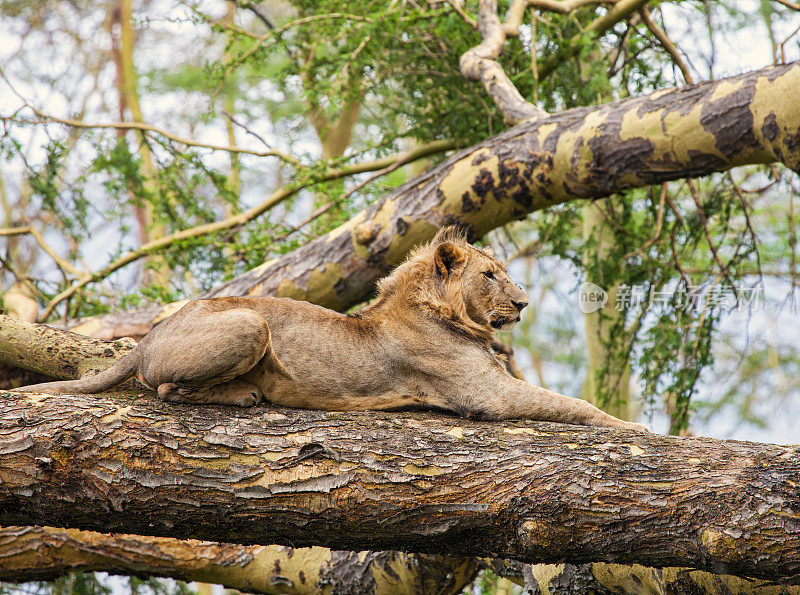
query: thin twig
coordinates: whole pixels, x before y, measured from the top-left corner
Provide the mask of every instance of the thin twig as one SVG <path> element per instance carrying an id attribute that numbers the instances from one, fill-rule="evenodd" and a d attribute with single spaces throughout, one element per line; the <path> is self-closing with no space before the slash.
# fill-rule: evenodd
<path id="1" fill-rule="evenodd" d="M 116 259 L 98 272 L 82 274 L 75 283 L 60 293 L 51 300 L 40 317 L 40 321 L 46 320 L 58 304 L 75 294 L 78 290 L 90 283 L 104 279 L 117 270 L 154 252 L 168 247 L 177 242 L 202 236 L 242 226 L 311 184 L 332 180 L 352 175 L 383 169 L 400 160 L 410 161 L 456 148 L 460 143 L 452 140 L 440 140 L 431 142 L 404 153 L 373 161 L 360 163 L 339 168 L 289 184 L 273 192 L 265 201 L 243 212 L 220 221 L 201 225 L 150 241 Z"/>
<path id="2" fill-rule="evenodd" d="M 349 74 L 349 70 L 351 65 L 371 39 L 371 35 L 366 35 L 351 54 L 348 59 L 342 67 L 336 80 L 343 84 L 349 83 L 352 80 Z"/>
<path id="3" fill-rule="evenodd" d="M 455 11 L 468 25 L 474 29 L 477 29 L 477 21 L 472 17 L 463 9 L 461 0 L 446 0 L 447 4 L 449 4 Z"/>
<path id="4" fill-rule="evenodd" d="M 240 147 L 205 143 L 181 137 L 143 122 L 86 122 L 49 115 L 31 105 L 27 105 L 41 120 L 23 120 L 0 115 L 0 120 L 5 121 L 9 120 L 23 123 L 36 124 L 43 124 L 49 122 L 57 123 L 76 128 L 97 129 L 137 130 L 143 132 L 151 132 L 183 145 L 242 154 L 248 154 L 260 157 L 275 157 L 288 162 L 296 166 L 301 166 L 299 160 L 285 153 L 276 150 L 256 151 Z"/>
<path id="5" fill-rule="evenodd" d="M 747 200 L 738 184 L 734 180 L 729 170 L 726 174 L 734 189 L 734 191 L 741 205 L 745 219 L 746 225 L 751 235 L 755 249 L 757 269 L 760 272 L 762 268 L 761 257 L 758 247 L 759 243 L 758 238 L 751 220 Z"/>
<path id="6" fill-rule="evenodd" d="M 689 85 L 694 84 L 691 74 L 688 67 L 680 55 L 678 49 L 663 30 L 651 19 L 648 6 L 644 5 L 639 12 L 643 22 L 650 32 L 654 35 L 665 50 L 670 56 L 675 65 L 680 69 L 685 83 Z"/>
<path id="7" fill-rule="evenodd" d="M 710 249 L 719 267 L 721 272 L 725 279 L 729 284 L 732 289 L 736 287 L 725 265 L 720 258 L 716 245 L 713 243 L 708 226 L 708 221 L 701 203 L 699 195 L 695 186 L 691 178 L 687 178 L 686 182 L 690 190 L 690 193 L 694 200 L 703 230 Z"/>
<path id="8" fill-rule="evenodd" d="M 42 301 L 46 301 L 48 298 L 32 281 L 29 277 L 18 272 L 13 264 L 12 264 L 4 257 L 0 256 L 0 264 L 15 278 L 17 282 L 21 283 Z"/>
<path id="9" fill-rule="evenodd" d="M 409 158 L 400 158 L 392 165 L 378 171 L 349 190 L 335 201 L 331 201 L 321 206 L 314 211 L 305 219 L 298 224 L 274 239 L 275 242 L 283 240 L 287 238 L 326 213 L 332 208 L 342 203 L 353 194 L 361 189 L 371 182 L 380 177 L 387 175 L 411 161 Z"/>
<path id="10" fill-rule="evenodd" d="M 20 227 L 15 227 L 0 229 L 0 236 L 6 236 L 23 235 L 31 233 L 31 226 L 18 226 Z"/>
<path id="11" fill-rule="evenodd" d="M 29 222 L 30 233 L 39 245 L 53 260 L 59 268 L 66 279 L 69 275 L 76 276 L 80 276 L 84 274 L 63 258 L 46 242 L 42 234 Z"/>
<path id="12" fill-rule="evenodd" d="M 259 18 L 266 27 L 271 30 L 275 29 L 275 25 L 267 16 L 260 12 L 256 6 L 251 2 L 238 2 L 235 0 L 228 0 L 235 4 L 240 6 L 248 10 L 254 14 L 258 18 Z"/>
<path id="13" fill-rule="evenodd" d="M 686 289 L 688 292 L 691 286 L 690 279 L 688 275 L 681 265 L 676 244 L 675 237 L 677 229 L 677 225 L 673 225 L 670 234 L 670 243 L 672 254 L 672 263 L 680 275 Z M 684 220 L 668 192 L 665 196 L 667 204 L 673 212 L 678 222 L 685 225 Z"/>
<path id="14" fill-rule="evenodd" d="M 527 6 L 533 8 L 561 14 L 567 14 L 585 6 L 594 5 L 613 5 L 618 0 L 527 0 Z"/>
<path id="15" fill-rule="evenodd" d="M 800 4 L 792 2 L 788 0 L 774 0 L 785 6 L 791 9 L 791 10 L 800 11 Z"/>
<path id="16" fill-rule="evenodd" d="M 410 156 L 403 158 L 398 158 L 396 162 L 389 166 L 376 172 L 350 189 L 341 197 L 340 201 L 345 200 L 364 187 L 376 179 L 384 176 L 398 169 L 413 160 Z"/>
<path id="17" fill-rule="evenodd" d="M 659 205 L 659 208 L 657 216 L 656 230 L 650 239 L 637 249 L 623 256 L 623 260 L 626 260 L 636 254 L 644 254 L 644 251 L 652 245 L 659 237 L 661 233 L 663 221 L 663 217 L 667 191 L 667 182 L 662 183 Z"/>
<path id="18" fill-rule="evenodd" d="M 270 243 L 276 243 L 285 240 L 293 234 L 299 231 L 304 227 L 317 219 L 326 213 L 335 206 L 341 204 L 341 200 L 335 200 L 327 203 L 314 210 L 311 214 L 295 226 L 291 227 L 285 232 L 275 237 Z"/>
<path id="19" fill-rule="evenodd" d="M 222 113 L 234 124 L 256 139 L 269 149 L 272 149 L 272 146 L 261 136 L 242 123 L 228 111 L 223 109 Z"/>
<path id="20" fill-rule="evenodd" d="M 800 26 L 799 26 L 782 41 L 780 45 L 781 62 L 785 64 L 786 62 L 785 46 L 789 41 L 793 37 L 800 31 Z"/>

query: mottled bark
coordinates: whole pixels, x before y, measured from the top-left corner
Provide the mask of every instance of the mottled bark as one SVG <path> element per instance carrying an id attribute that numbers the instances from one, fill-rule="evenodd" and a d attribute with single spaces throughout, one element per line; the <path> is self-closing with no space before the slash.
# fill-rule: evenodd
<path id="1" fill-rule="evenodd" d="M 61 379 L 77 379 L 86 374 L 106 369 L 135 346 L 136 342 L 128 338 L 111 341 L 85 337 L 46 326 L 30 323 L 11 316 L 0 315 L 0 362 L 56 378 Z"/>
<path id="2" fill-rule="evenodd" d="M 521 585 L 525 584 L 536 593 L 548 593 L 552 595 L 595 593 L 625 593 L 659 595 L 691 594 L 714 595 L 748 594 L 757 595 L 797 595 L 800 591 L 800 586 L 778 585 L 771 582 L 728 575 L 716 575 L 689 568 L 650 568 L 637 565 L 624 565 L 601 563 L 575 565 L 569 564 L 547 565 L 543 564 L 532 567 L 526 584 L 521 577 L 514 581 Z"/>
<path id="3" fill-rule="evenodd" d="M 534 562 L 609 562 L 686 567 L 800 583 L 800 448 L 708 439 L 667 437 L 535 422 L 478 423 L 435 414 L 347 413 L 258 408 L 244 409 L 164 404 L 147 395 L 83 396 L 25 395 L 0 392 L 0 525 L 56 525 L 100 531 L 255 544 L 319 545 L 336 549 L 390 549 L 461 556 L 505 557 Z"/>
<path id="4" fill-rule="evenodd" d="M 793 168 L 800 167 L 800 104 L 796 99 L 800 86 L 800 62 L 680 89 L 671 89 L 593 107 L 578 108 L 524 123 L 461 152 L 403 186 L 343 226 L 297 250 L 269 261 L 204 295 L 275 295 L 299 298 L 342 310 L 368 297 L 375 280 L 403 258 L 413 245 L 430 239 L 441 226 L 457 222 L 467 226 L 474 237 L 532 212 L 571 200 L 603 197 L 618 191 L 690 176 L 700 176 L 742 165 L 780 161 Z M 103 338 L 144 333 L 158 319 L 175 309 L 175 304 L 91 319 L 74 330 Z"/>
<path id="5" fill-rule="evenodd" d="M 778 585 L 768 581 L 725 575 L 716 575 L 690 568 L 650 568 L 637 565 L 626 566 L 606 563 L 572 564 L 541 564 L 528 567 L 527 573 L 521 564 L 511 561 L 485 560 L 396 552 L 347 552 L 318 547 L 254 546 L 131 535 L 107 535 L 95 532 L 47 527 L 0 527 L 0 580 L 11 581 L 52 580 L 72 571 L 100 571 L 141 576 L 166 576 L 179 580 L 209 582 L 248 592 L 270 593 L 348 593 L 397 595 L 458 593 L 469 583 L 480 568 L 488 567 L 500 576 L 507 576 L 520 585 L 528 584 L 543 593 L 618 592 L 662 594 L 673 593 L 750 593 L 762 595 L 800 594 L 800 586 Z"/>
<path id="6" fill-rule="evenodd" d="M 283 546 L 247 546 L 200 541 L 126 535 L 107 535 L 95 532 L 47 527 L 0 527 L 0 580 L 24 581 L 51 580 L 73 571 L 103 571 L 141 576 L 166 576 L 180 580 L 210 582 L 249 592 L 309 594 L 322 593 L 447 594 L 460 592 L 473 578 L 479 568 L 478 560 L 429 555 L 415 555 L 398 552 L 347 552 L 318 547 L 297 549 Z"/>

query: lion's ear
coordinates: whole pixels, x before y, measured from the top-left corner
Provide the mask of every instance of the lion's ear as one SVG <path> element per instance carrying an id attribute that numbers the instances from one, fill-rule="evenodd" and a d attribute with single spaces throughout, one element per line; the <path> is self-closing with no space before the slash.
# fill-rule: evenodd
<path id="1" fill-rule="evenodd" d="M 491 247 L 487 246 L 481 249 L 483 253 L 491 257 L 494 257 L 494 253 Z"/>
<path id="2" fill-rule="evenodd" d="M 450 242 L 444 242 L 437 246 L 434 257 L 434 262 L 436 270 L 442 277 L 447 278 L 450 274 L 459 272 L 465 266 L 467 255 L 466 250 Z"/>

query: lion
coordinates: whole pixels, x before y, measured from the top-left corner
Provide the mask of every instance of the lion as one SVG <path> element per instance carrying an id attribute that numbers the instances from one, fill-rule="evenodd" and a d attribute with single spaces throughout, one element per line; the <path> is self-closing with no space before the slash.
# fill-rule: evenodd
<path id="1" fill-rule="evenodd" d="M 345 315 L 310 303 L 286 298 L 260 297 L 228 297 L 193 300 L 151 330 L 132 351 L 108 369 L 88 378 L 24 386 L 19 391 L 86 394 L 105 391 L 134 376 L 166 401 L 252 406 L 264 399 L 278 406 L 330 410 L 397 410 L 419 408 L 445 410 L 469 418 L 495 420 L 519 418 L 646 431 L 645 426 L 615 418 L 587 402 L 544 389 L 511 376 L 491 351 L 493 333 L 515 326 L 528 302 L 525 292 L 509 278 L 505 266 L 488 250 L 471 246 L 460 231 L 450 228 L 440 231 L 430 243 L 418 247 L 388 276 L 378 282 L 378 299 L 358 315 Z"/>

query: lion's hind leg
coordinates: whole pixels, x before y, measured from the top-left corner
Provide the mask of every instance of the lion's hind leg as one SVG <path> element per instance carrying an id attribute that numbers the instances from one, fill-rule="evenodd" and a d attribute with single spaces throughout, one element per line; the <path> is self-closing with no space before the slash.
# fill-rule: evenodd
<path id="1" fill-rule="evenodd" d="M 257 404 L 263 395 L 255 385 L 239 380 L 235 380 L 204 387 L 196 387 L 174 383 L 164 383 L 158 386 L 158 394 L 164 401 L 194 403 L 210 403 L 248 407 Z"/>
<path id="2" fill-rule="evenodd" d="M 263 397 L 258 387 L 238 378 L 253 368 L 271 350 L 269 329 L 266 320 L 255 311 L 245 308 L 235 308 L 219 311 L 204 308 L 201 304 L 197 309 L 165 329 L 148 345 L 144 354 L 145 363 L 140 367 L 140 374 L 145 384 L 158 389 L 159 396 L 165 400 L 192 403 L 211 403 L 244 406 L 253 406 Z"/>

